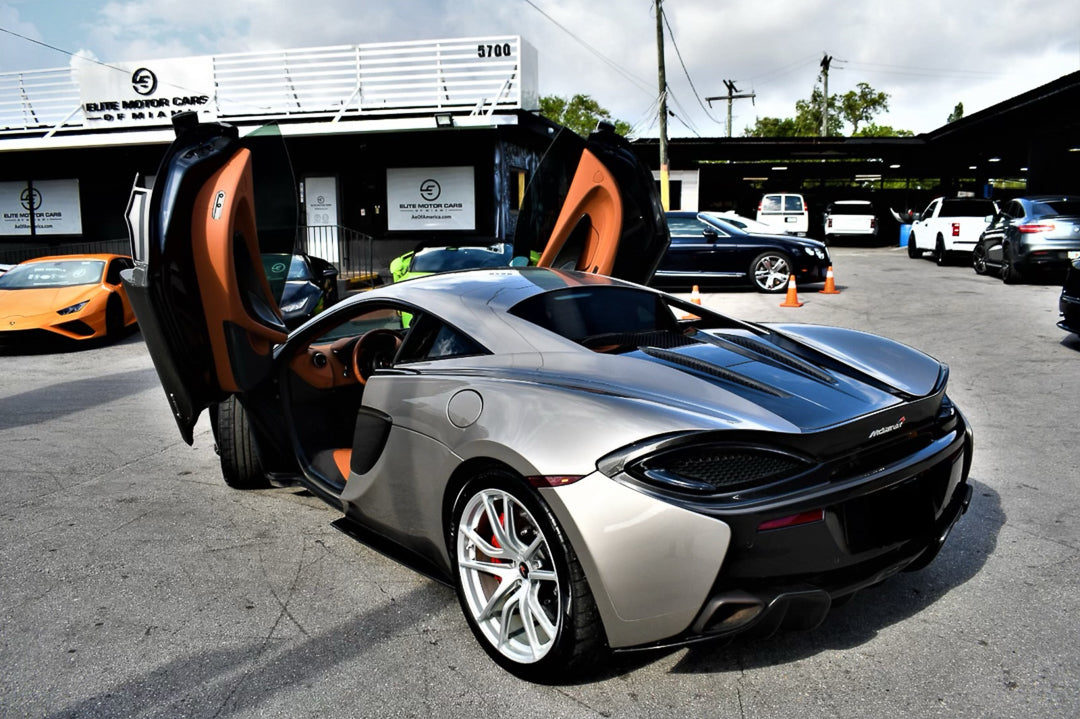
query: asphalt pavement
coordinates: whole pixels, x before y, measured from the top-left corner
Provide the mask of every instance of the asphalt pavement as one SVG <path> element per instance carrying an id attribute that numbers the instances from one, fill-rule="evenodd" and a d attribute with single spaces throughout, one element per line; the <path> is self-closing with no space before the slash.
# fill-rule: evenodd
<path id="1" fill-rule="evenodd" d="M 922 571 L 897 576 L 837 607 L 818 629 L 618 659 L 597 676 L 559 687 L 526 684 L 494 666 L 470 634 L 451 590 L 411 572 L 330 527 L 339 514 L 299 488 L 241 492 L 228 489 L 220 478 L 208 422 L 201 419 L 191 448 L 179 436 L 139 333 L 113 344 L 72 352 L 6 353 L 0 361 L 0 717 L 284 717 L 979 717 L 1080 717 L 1080 480 L 1076 421 L 1080 382 L 1080 340 L 1056 328 L 1058 284 L 1005 285 L 962 266 L 940 267 L 893 248 L 834 248 L 837 296 L 800 288 L 801 308 L 780 308 L 782 297 L 741 290 L 704 293 L 702 304 L 747 320 L 840 325 L 890 336 L 919 348 L 951 365 L 950 394 L 974 426 L 973 503 L 936 561 Z"/>

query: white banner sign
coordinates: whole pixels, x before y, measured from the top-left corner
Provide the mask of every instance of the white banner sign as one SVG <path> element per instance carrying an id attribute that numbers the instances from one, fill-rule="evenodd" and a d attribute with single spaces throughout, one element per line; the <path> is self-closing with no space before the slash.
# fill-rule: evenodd
<path id="1" fill-rule="evenodd" d="M 141 126 L 168 125 L 173 114 L 185 111 L 199 111 L 202 120 L 214 119 L 212 114 L 214 86 L 212 57 L 207 56 L 189 58 L 103 65 L 82 61 L 77 65 L 81 107 L 88 126 L 94 128 L 111 128 Z"/>
<path id="2" fill-rule="evenodd" d="M 33 212 L 33 233 L 37 235 L 82 235 L 81 210 L 78 179 L 64 180 L 48 180 L 36 181 L 31 184 L 20 182 L 0 182 L 0 235 L 31 235 L 31 212 Z"/>
<path id="3" fill-rule="evenodd" d="M 304 179 L 306 220 L 308 236 L 306 249 L 307 253 L 336 264 L 339 260 L 338 241 L 338 220 L 337 179 L 333 177 L 309 177 Z"/>
<path id="4" fill-rule="evenodd" d="M 476 220 L 474 168 L 467 166 L 452 167 L 394 168 L 387 169 L 387 184 L 388 230 L 475 230 Z"/>

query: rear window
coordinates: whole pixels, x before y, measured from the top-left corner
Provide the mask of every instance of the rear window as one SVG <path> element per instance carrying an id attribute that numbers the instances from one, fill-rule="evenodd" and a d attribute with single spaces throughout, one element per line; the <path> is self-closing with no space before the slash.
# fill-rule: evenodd
<path id="1" fill-rule="evenodd" d="M 803 200 L 801 196 L 795 195 L 784 196 L 784 206 L 785 212 L 802 212 L 804 208 L 803 205 Z"/>
<path id="2" fill-rule="evenodd" d="M 1032 203 L 1032 214 L 1036 216 L 1061 215 L 1080 215 L 1080 200 L 1058 200 L 1054 201 L 1047 201 Z"/>
<path id="3" fill-rule="evenodd" d="M 993 202 L 989 200 L 969 199 L 945 199 L 938 217 L 983 217 L 995 214 L 996 212 Z"/>
<path id="4" fill-rule="evenodd" d="M 874 214 L 871 204 L 834 204 L 828 210 L 829 214 L 836 215 L 870 215 Z"/>
<path id="5" fill-rule="evenodd" d="M 579 343 L 588 338 L 614 334 L 648 332 L 676 328 L 677 321 L 659 295 L 630 288 L 606 287 L 587 287 L 563 289 L 534 296 L 513 307 L 511 313 L 566 338 Z"/>

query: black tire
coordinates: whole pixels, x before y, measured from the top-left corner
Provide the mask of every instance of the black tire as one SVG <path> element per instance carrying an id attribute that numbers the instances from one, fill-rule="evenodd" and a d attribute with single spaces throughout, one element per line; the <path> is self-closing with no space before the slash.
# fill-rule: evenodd
<path id="1" fill-rule="evenodd" d="M 447 534 L 454 581 L 462 611 L 478 642 L 495 662 L 514 675 L 530 681 L 546 683 L 582 677 L 595 669 L 608 651 L 602 625 L 589 585 L 571 544 L 538 494 L 516 475 L 504 470 L 487 470 L 464 485 L 455 500 Z M 512 523 L 513 534 L 499 536 Z M 538 606 L 521 599 L 535 596 Z"/>
<path id="2" fill-rule="evenodd" d="M 115 339 L 124 331 L 124 319 L 123 306 L 121 300 L 115 295 L 109 299 L 106 309 L 106 334 L 109 339 Z"/>
<path id="3" fill-rule="evenodd" d="M 791 260 L 785 253 L 778 251 L 770 251 L 759 254 L 751 263 L 749 269 L 749 277 L 754 286 L 758 291 L 768 293 L 778 293 L 786 290 L 790 275 L 795 273 Z"/>
<path id="4" fill-rule="evenodd" d="M 986 275 L 988 269 L 987 265 L 985 248 L 981 245 L 976 245 L 973 250 L 972 259 L 973 268 L 976 274 L 981 275 Z"/>
<path id="5" fill-rule="evenodd" d="M 1021 273 L 1015 265 L 1015 263 L 1010 246 L 1006 243 L 1002 249 L 1002 263 L 1000 271 L 1001 278 L 1005 284 L 1016 284 L 1021 282 L 1023 278 Z"/>
<path id="6" fill-rule="evenodd" d="M 935 244 L 934 257 L 935 261 L 938 266 L 946 266 L 948 259 L 948 254 L 945 248 L 943 237 L 939 234 L 936 239 Z"/>
<path id="7" fill-rule="evenodd" d="M 223 477 L 226 484 L 231 488 L 243 490 L 269 488 L 271 484 L 263 469 L 255 435 L 255 430 L 250 423 L 246 411 L 234 395 L 230 395 L 227 399 L 211 408 L 216 415 L 212 424 Z"/>
<path id="8" fill-rule="evenodd" d="M 915 239 L 915 232 L 910 232 L 908 237 L 907 248 L 909 258 L 917 259 L 922 257 L 923 251 L 916 246 Z"/>

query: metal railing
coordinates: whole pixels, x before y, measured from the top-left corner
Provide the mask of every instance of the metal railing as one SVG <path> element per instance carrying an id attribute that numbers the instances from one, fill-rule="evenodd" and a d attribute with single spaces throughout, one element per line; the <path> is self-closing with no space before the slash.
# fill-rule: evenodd
<path id="1" fill-rule="evenodd" d="M 339 279 L 354 289 L 376 286 L 389 281 L 389 263 L 401 253 L 401 243 L 377 240 L 371 236 L 341 225 L 310 226 L 306 225 L 298 228 L 295 246 L 296 251 L 319 257 L 335 265 L 339 272 Z M 131 248 L 127 238 L 93 242 L 69 243 L 7 249 L 0 249 L 0 264 L 16 264 L 26 260 L 55 255 L 96 254 L 103 253 L 129 255 Z"/>
<path id="2" fill-rule="evenodd" d="M 0 249 L 0 264 L 13 264 L 40 257 L 57 255 L 98 254 L 111 254 L 130 255 L 130 242 L 126 239 L 117 239 L 104 241 L 73 243 L 66 243 L 55 245 L 6 249 Z"/>
<path id="3" fill-rule="evenodd" d="M 214 89 L 197 109 L 209 117 L 234 121 L 258 121 L 299 117 L 338 120 L 351 117 L 440 112 L 489 115 L 496 110 L 534 109 L 538 99 L 535 50 L 518 36 L 491 36 L 483 37 L 306 48 L 202 56 L 188 60 L 207 60 L 208 75 L 200 85 Z M 155 68 L 155 60 L 14 72 L 0 73 L 0 135 L 40 130 L 50 133 L 95 127 L 84 103 L 85 87 L 104 86 L 117 79 L 101 73 L 124 73 L 122 86 L 135 68 Z M 119 108 L 112 128 L 169 124 L 169 112 L 152 112 L 146 117 L 120 118 L 124 108 Z M 162 73 L 182 61 L 156 60 Z M 143 98 L 138 102 L 161 102 L 165 96 Z"/>

